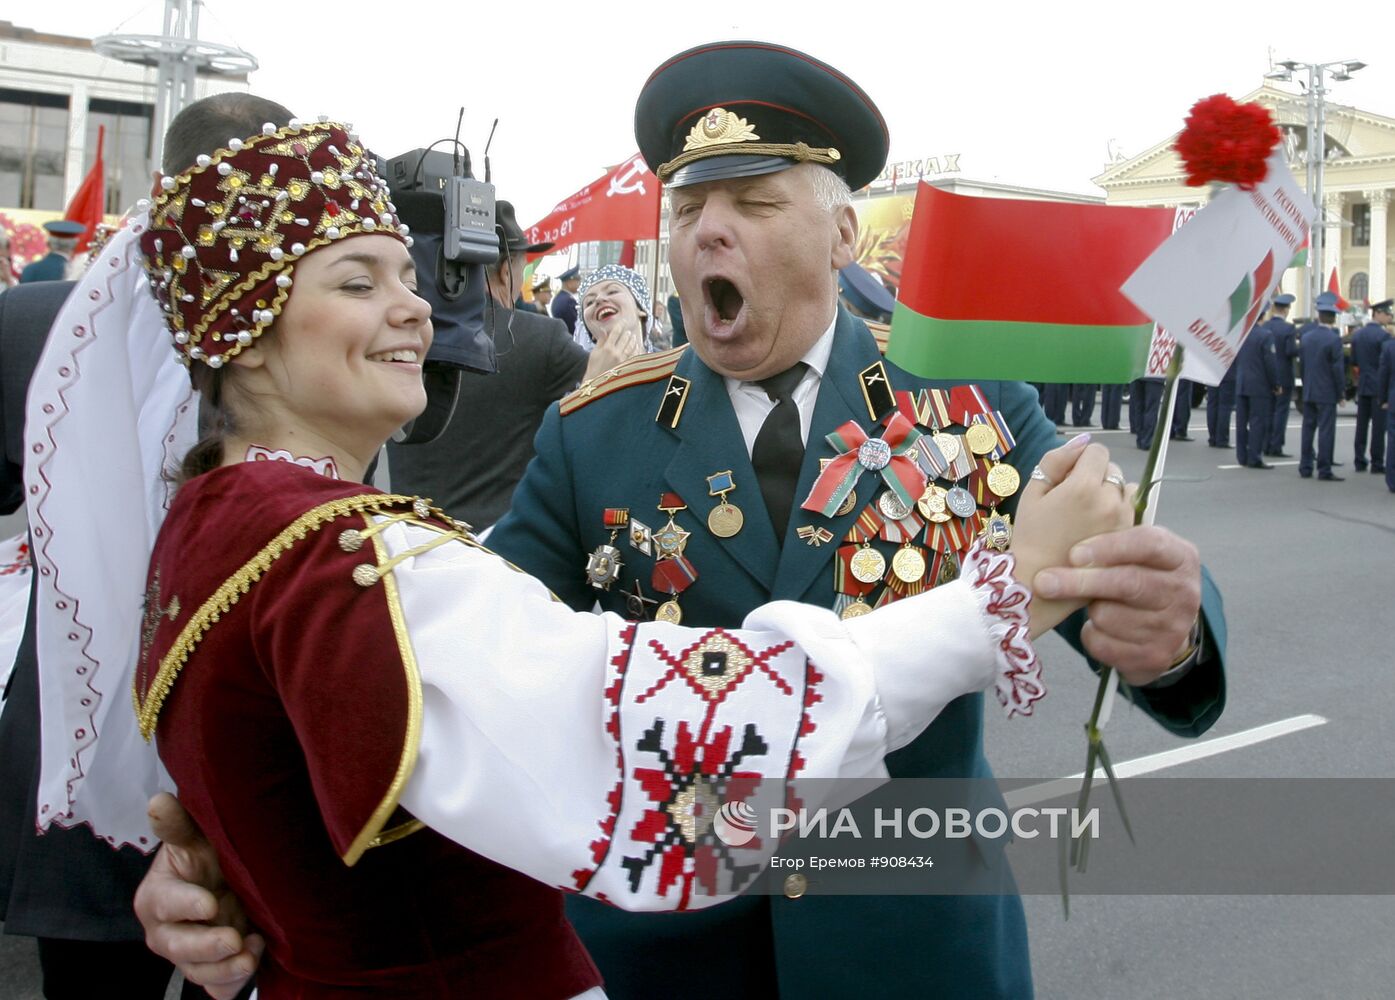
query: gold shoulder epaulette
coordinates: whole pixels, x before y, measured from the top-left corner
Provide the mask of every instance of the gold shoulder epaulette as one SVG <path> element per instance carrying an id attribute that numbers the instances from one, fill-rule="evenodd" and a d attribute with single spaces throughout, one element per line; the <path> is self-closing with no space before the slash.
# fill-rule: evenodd
<path id="1" fill-rule="evenodd" d="M 890 329 L 890 325 L 865 320 L 865 324 L 876 340 L 880 354 L 885 355 L 889 343 Z"/>
<path id="2" fill-rule="evenodd" d="M 562 398 L 559 405 L 561 415 L 566 415 L 610 393 L 629 386 L 654 382 L 669 378 L 688 345 L 684 344 L 663 352 L 639 355 L 591 379 L 585 381 L 572 392 Z"/>

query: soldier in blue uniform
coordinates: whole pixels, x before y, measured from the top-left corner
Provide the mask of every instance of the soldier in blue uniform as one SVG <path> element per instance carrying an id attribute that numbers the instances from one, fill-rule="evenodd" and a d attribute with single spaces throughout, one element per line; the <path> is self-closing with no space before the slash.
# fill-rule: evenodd
<path id="1" fill-rule="evenodd" d="M 1241 466 L 1259 469 L 1273 469 L 1272 465 L 1264 462 L 1262 456 L 1272 430 L 1272 411 L 1281 391 L 1280 369 L 1272 328 L 1262 320 L 1253 327 L 1243 343 L 1232 369 L 1236 374 L 1236 437 L 1237 459 Z M 1285 294 L 1275 297 L 1273 308 L 1286 299 L 1289 306 L 1294 297 Z"/>
<path id="2" fill-rule="evenodd" d="M 880 324 L 890 323 L 895 304 L 895 298 L 879 280 L 854 261 L 839 271 L 838 279 L 841 300 L 853 315 L 864 320 Z"/>
<path id="3" fill-rule="evenodd" d="M 1391 337 L 1392 309 L 1395 305 L 1395 300 L 1387 299 L 1371 305 L 1372 320 L 1354 333 L 1351 340 L 1352 358 L 1358 369 L 1357 400 L 1357 413 L 1355 435 L 1355 468 L 1358 472 L 1367 470 L 1367 443 L 1369 434 L 1369 468 L 1372 473 L 1384 473 L 1386 454 L 1385 445 L 1386 413 L 1381 407 L 1377 378 L 1382 347 Z"/>
<path id="4" fill-rule="evenodd" d="M 1069 393 L 1071 405 L 1072 419 L 1072 426 L 1079 428 L 1085 428 L 1090 426 L 1092 421 L 1096 402 L 1096 395 L 1099 389 L 1099 384 L 1071 384 Z"/>
<path id="5" fill-rule="evenodd" d="M 566 323 L 570 335 L 576 336 L 577 314 L 577 307 L 575 295 L 580 283 L 580 267 L 572 267 L 562 273 L 559 277 L 562 288 L 555 296 L 551 305 L 551 314 L 553 318 L 559 319 Z M 583 345 L 589 350 L 591 345 L 588 338 L 588 343 Z"/>
<path id="6" fill-rule="evenodd" d="M 79 238 L 85 230 L 85 226 L 79 222 L 64 220 L 55 220 L 43 223 L 43 228 L 47 231 L 49 252 L 42 258 L 25 266 L 19 278 L 20 283 L 63 280 L 67 277 L 66 270 L 75 252 Z"/>
<path id="7" fill-rule="evenodd" d="M 1071 385 L 1067 383 L 1046 383 L 1041 386 L 1040 395 L 1041 406 L 1046 416 L 1058 427 L 1063 426 L 1066 422 L 1066 408 L 1069 401 Z"/>
<path id="8" fill-rule="evenodd" d="M 1133 425 L 1137 449 L 1147 451 L 1151 446 L 1161 406 L 1164 383 L 1160 377 L 1145 377 L 1134 382 L 1134 394 L 1137 398 L 1137 421 Z M 1131 417 L 1134 413 L 1134 408 L 1131 402 Z"/>
<path id="9" fill-rule="evenodd" d="M 1030 389 L 1021 383 L 985 383 L 979 389 L 918 378 L 883 360 L 868 327 L 836 304 L 836 271 L 851 255 L 857 231 L 846 193 L 877 176 L 889 143 L 882 118 L 866 95 L 837 71 L 803 54 L 761 43 L 720 43 L 685 52 L 661 66 L 644 86 L 636 113 L 639 147 L 672 198 L 671 262 L 691 345 L 636 359 L 583 386 L 547 414 L 536 440 L 537 454 L 489 544 L 573 606 L 731 626 L 764 599 L 799 598 L 848 612 L 851 605 L 888 598 L 893 581 L 854 598 L 835 576 L 838 548 L 882 502 L 869 476 L 858 484 L 854 502 L 828 517 L 801 507 L 834 450 L 825 436 L 851 423 L 873 438 L 893 412 L 910 411 L 925 431 L 958 423 L 952 414 L 917 409 L 925 390 L 956 391 L 999 419 L 1015 440 L 1000 464 L 1027 472 L 1057 439 Z M 873 995 L 1027 998 L 1032 994 L 1024 914 L 1009 871 L 1001 864 L 991 873 L 1000 894 L 968 897 L 822 897 L 786 882 L 786 896 L 742 898 L 704 913 L 652 916 L 628 914 L 581 899 L 570 900 L 569 913 L 604 974 L 612 1000 L 655 996 L 842 997 Z M 1139 705 L 1171 732 L 1192 737 L 1208 729 L 1222 709 L 1224 627 L 1217 593 L 1203 575 L 1201 616 L 1169 614 L 1146 667 L 1130 673 Z M 976 695 L 957 701 L 913 743 L 888 760 L 896 777 L 990 778 L 982 740 L 984 702 Z M 620 579 L 607 590 L 587 582 L 588 556 L 605 545 L 622 551 Z M 1079 649 L 1083 614 L 1062 631 Z M 1150 570 L 1149 579 L 1173 587 L 1179 576 Z M 892 554 L 898 546 L 874 537 L 873 547 Z M 1016 509 L 1010 497 L 999 501 L 1001 513 Z M 1168 547 L 1187 544 L 1164 532 Z"/>
<path id="10" fill-rule="evenodd" d="M 1285 452 L 1286 430 L 1292 402 L 1295 383 L 1294 370 L 1294 360 L 1298 355 L 1297 329 L 1287 319 L 1294 299 L 1292 295 L 1275 296 L 1268 327 L 1273 338 L 1279 373 L 1281 391 L 1276 397 L 1271 418 L 1271 425 L 1265 454 L 1273 457 L 1288 458 L 1292 456 Z"/>
<path id="11" fill-rule="evenodd" d="M 1308 325 L 1300 334 L 1299 347 L 1303 376 L 1303 416 L 1299 473 L 1302 478 L 1312 478 L 1314 466 L 1314 434 L 1317 438 L 1316 466 L 1319 481 L 1343 481 L 1332 470 L 1335 441 L 1336 407 L 1343 396 L 1345 385 L 1343 343 L 1335 327 L 1337 296 L 1326 291 L 1316 298 L 1318 322 Z"/>
<path id="12" fill-rule="evenodd" d="M 1194 385 L 1190 380 L 1179 378 L 1177 382 L 1176 393 L 1170 430 L 1170 439 L 1179 441 L 1188 442 L 1194 439 L 1188 434 L 1192 405 L 1192 400 Z"/>
<path id="13" fill-rule="evenodd" d="M 1390 492 L 1395 493 L 1395 337 L 1387 340 L 1382 346 L 1377 370 L 1376 391 L 1377 404 L 1381 407 L 1386 417 L 1386 452 L 1385 481 Z"/>
<path id="14" fill-rule="evenodd" d="M 1123 384 L 1103 384 L 1101 392 L 1101 427 L 1105 430 L 1115 430 L 1119 429 L 1122 410 L 1123 394 L 1127 386 Z"/>
<path id="15" fill-rule="evenodd" d="M 1217 386 L 1208 387 L 1206 395 L 1207 415 L 1208 445 L 1215 448 L 1230 448 L 1231 424 L 1236 402 L 1237 365 L 1233 363 Z"/>

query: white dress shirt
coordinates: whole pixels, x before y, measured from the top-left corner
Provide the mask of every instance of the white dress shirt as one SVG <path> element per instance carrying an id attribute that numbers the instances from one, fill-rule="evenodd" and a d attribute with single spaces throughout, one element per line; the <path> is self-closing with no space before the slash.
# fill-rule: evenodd
<path id="1" fill-rule="evenodd" d="M 800 412 L 801 424 L 801 438 L 807 448 L 810 429 L 821 382 L 830 357 L 837 315 L 835 310 L 835 316 L 824 333 L 801 360 L 809 367 L 792 393 L 792 397 Z M 726 377 L 726 386 L 743 435 L 748 455 L 752 452 L 754 443 L 765 420 L 776 404 L 759 384 Z"/>

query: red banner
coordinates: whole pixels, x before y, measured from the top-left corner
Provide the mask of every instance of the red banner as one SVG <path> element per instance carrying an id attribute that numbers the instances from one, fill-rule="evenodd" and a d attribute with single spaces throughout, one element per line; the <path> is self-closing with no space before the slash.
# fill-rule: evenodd
<path id="1" fill-rule="evenodd" d="M 530 243 L 553 242 L 553 252 L 576 243 L 599 241 L 653 239 L 657 238 L 660 193 L 658 180 L 646 166 L 640 154 L 636 154 L 561 202 L 543 219 L 528 229 L 526 236 Z M 530 255 L 530 260 L 542 255 Z"/>
<path id="2" fill-rule="evenodd" d="M 96 154 L 93 165 L 72 198 L 65 212 L 64 220 L 82 223 L 86 227 L 75 250 L 80 253 L 86 251 L 98 225 L 102 223 L 104 217 L 103 208 L 105 195 L 103 150 L 104 138 L 104 126 L 99 126 Z"/>

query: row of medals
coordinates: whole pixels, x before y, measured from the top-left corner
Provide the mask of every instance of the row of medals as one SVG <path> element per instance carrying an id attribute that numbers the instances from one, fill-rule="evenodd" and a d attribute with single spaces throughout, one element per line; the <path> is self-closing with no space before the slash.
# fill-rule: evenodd
<path id="1" fill-rule="evenodd" d="M 973 494 L 962 486 L 942 487 L 931 481 L 916 502 L 917 509 L 931 523 L 947 523 L 954 517 L 969 518 L 978 510 Z M 707 526 L 713 536 L 724 539 L 736 536 L 744 526 L 744 513 L 725 497 L 730 490 L 712 490 L 721 502 L 708 513 Z M 594 587 L 607 590 L 618 577 L 622 559 L 613 545 L 601 545 L 588 561 L 587 576 Z M 854 578 L 863 584 L 875 584 L 886 578 L 887 560 L 881 552 L 867 543 L 851 558 L 849 568 Z M 918 582 L 926 575 L 927 561 L 918 547 L 903 544 L 892 557 L 891 568 L 896 577 L 909 585 Z M 1020 486 L 1020 475 L 1014 467 L 997 461 L 986 476 L 991 493 L 1004 500 L 1014 495 Z M 968 425 L 962 440 L 973 454 L 982 456 L 990 453 L 1000 445 L 997 433 L 985 422 Z M 661 558 L 681 558 L 686 537 L 673 519 L 677 509 L 660 508 L 669 514 L 669 524 L 651 536 L 657 542 L 665 534 L 683 539 L 666 551 L 660 543 Z M 1010 517 L 994 513 L 985 528 L 989 544 L 1001 550 L 1010 542 Z M 912 512 L 893 491 L 885 491 L 876 502 L 882 514 L 891 521 L 901 522 Z M 961 444 L 958 436 L 940 430 L 931 436 L 947 463 L 953 463 L 960 455 Z M 682 620 L 676 593 L 656 609 L 655 619 L 676 624 Z M 844 619 L 869 613 L 873 608 L 860 597 L 840 612 Z M 850 493 L 834 515 L 839 518 L 851 512 L 857 503 L 856 491 Z M 953 566 L 945 561 L 950 574 L 936 581 L 937 585 L 953 578 Z"/>
<path id="2" fill-rule="evenodd" d="M 959 484 L 946 488 L 930 481 L 916 503 L 916 509 L 931 523 L 948 523 L 953 517 L 970 518 L 977 512 L 978 506 L 971 492 Z M 887 558 L 870 544 L 865 544 L 849 560 L 849 569 L 854 579 L 863 584 L 875 585 L 886 578 Z M 909 585 L 921 581 L 927 573 L 927 560 L 919 548 L 910 544 L 899 547 L 891 560 L 891 569 L 896 578 Z M 1020 488 L 1020 475 L 1013 466 L 996 461 L 987 474 L 987 485 L 993 494 L 1004 501 Z M 962 441 L 974 455 L 988 455 L 1001 445 L 997 433 L 986 422 L 968 425 Z M 995 509 L 984 528 L 988 543 L 999 550 L 1006 549 L 1011 537 L 1010 516 L 996 513 Z M 889 521 L 898 522 L 910 516 L 911 510 L 894 492 L 887 490 L 877 500 L 878 509 Z M 959 458 L 961 446 L 959 436 L 938 430 L 931 438 L 950 465 Z M 869 614 L 874 607 L 859 596 L 839 613 L 845 619 Z M 958 569 L 947 559 L 935 586 L 953 579 Z M 844 516 L 856 505 L 856 494 L 851 492 L 834 516 Z M 849 534 L 847 541 L 858 540 Z"/>

